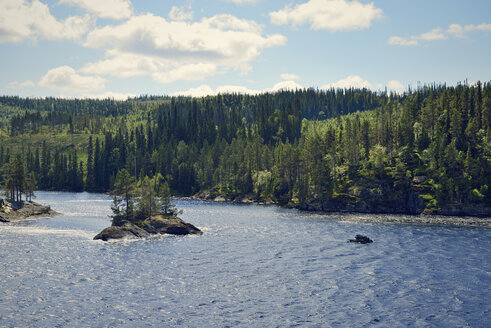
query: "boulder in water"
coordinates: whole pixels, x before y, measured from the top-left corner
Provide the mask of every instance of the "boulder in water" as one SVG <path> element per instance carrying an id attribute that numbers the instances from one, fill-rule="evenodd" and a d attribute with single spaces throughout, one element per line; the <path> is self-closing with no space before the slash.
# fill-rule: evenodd
<path id="1" fill-rule="evenodd" d="M 348 241 L 350 242 L 364 244 L 372 243 L 374 241 L 369 238 L 369 237 L 357 234 L 355 237 L 355 239 L 349 239 Z"/>

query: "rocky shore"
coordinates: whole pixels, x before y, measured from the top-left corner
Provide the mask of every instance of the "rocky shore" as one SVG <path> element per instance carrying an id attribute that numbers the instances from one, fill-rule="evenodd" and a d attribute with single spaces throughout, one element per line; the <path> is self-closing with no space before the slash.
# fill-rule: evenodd
<path id="1" fill-rule="evenodd" d="M 165 234 L 180 235 L 186 235 L 190 234 L 201 235 L 203 232 L 191 224 L 185 222 L 176 216 L 168 216 L 158 215 L 145 220 L 132 223 L 130 222 L 126 222 L 119 226 L 112 226 L 105 229 L 95 236 L 93 240 L 101 240 L 106 241 L 114 239 L 122 239 L 127 238 L 131 239 L 136 238 L 144 238 L 153 235 Z"/>
<path id="2" fill-rule="evenodd" d="M 326 199 L 321 201 L 309 200 L 296 204 L 280 204 L 271 200 L 258 200 L 251 197 L 241 196 L 231 199 L 214 192 L 203 192 L 192 197 L 190 199 L 219 202 L 226 202 L 240 204 L 276 205 L 310 212 L 329 213 L 345 221 L 357 221 L 389 223 L 464 226 L 474 226 L 491 227 L 491 207 L 482 206 L 468 206 L 457 204 L 441 208 L 427 209 L 425 202 L 415 190 L 397 195 L 397 198 L 388 187 L 386 191 L 391 197 L 378 196 L 374 197 L 358 197 L 351 194 L 340 195 L 334 199 Z M 394 214 L 394 216 L 381 216 L 376 214 Z"/>
<path id="3" fill-rule="evenodd" d="M 193 197 L 187 197 L 187 199 L 206 201 L 219 202 L 239 204 L 246 204 L 269 205 L 279 205 L 278 203 L 270 199 L 262 200 L 264 199 L 257 199 L 250 195 L 246 195 L 244 196 L 240 195 L 233 198 L 230 198 L 216 192 L 210 191 L 204 191 L 192 196 Z M 185 197 L 180 199 L 186 199 Z"/>
<path id="4" fill-rule="evenodd" d="M 11 202 L 0 198 L 0 222 L 12 222 L 30 219 L 53 217 L 61 214 L 51 209 L 50 206 L 46 206 L 33 202 L 24 201 L 20 202 Z"/>

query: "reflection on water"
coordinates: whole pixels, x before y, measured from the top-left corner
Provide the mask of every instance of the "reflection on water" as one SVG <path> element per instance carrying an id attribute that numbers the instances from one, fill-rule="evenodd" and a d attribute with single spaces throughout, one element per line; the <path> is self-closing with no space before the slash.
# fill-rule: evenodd
<path id="1" fill-rule="evenodd" d="M 164 326 L 209 327 L 238 326 L 246 327 L 285 326 L 341 327 L 352 326 L 403 326 L 488 327 L 491 323 L 489 290 L 491 286 L 491 229 L 486 228 L 398 225 L 338 221 L 328 215 L 310 214 L 268 206 L 247 206 L 180 200 L 177 205 L 184 210 L 183 219 L 204 230 L 204 235 L 183 237 L 163 236 L 144 240 L 106 243 L 92 240 L 94 235 L 110 224 L 110 197 L 106 195 L 82 193 L 38 193 L 38 202 L 49 204 L 63 216 L 0 226 L 0 326 L 43 327 L 68 326 L 107 327 Z M 358 233 L 369 235 L 375 242 L 369 245 L 358 245 L 345 242 Z"/>

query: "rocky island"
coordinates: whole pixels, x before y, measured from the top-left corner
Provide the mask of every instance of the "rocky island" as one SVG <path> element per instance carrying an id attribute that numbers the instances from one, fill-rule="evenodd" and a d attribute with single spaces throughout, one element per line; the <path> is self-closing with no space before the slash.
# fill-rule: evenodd
<path id="1" fill-rule="evenodd" d="M 203 232 L 191 224 L 185 222 L 176 216 L 172 215 L 158 215 L 150 218 L 132 223 L 133 222 L 126 221 L 119 225 L 113 225 L 110 227 L 106 228 L 94 237 L 94 240 L 100 240 L 107 241 L 112 239 L 135 238 L 144 238 L 152 235 L 163 234 L 183 235 L 192 234 L 199 235 Z"/>
<path id="2" fill-rule="evenodd" d="M 147 176 L 136 183 L 125 168 L 118 172 L 114 185 L 116 185 L 112 193 L 114 197 L 111 209 L 113 213 L 112 218 L 112 225 L 102 231 L 94 237 L 94 240 L 100 240 L 107 241 L 112 239 L 135 238 L 143 238 L 151 235 L 168 234 L 177 235 L 202 234 L 201 230 L 192 225 L 181 220 L 178 216 L 183 211 L 178 211 L 175 205 L 171 201 L 169 186 L 162 175 L 158 174 L 151 178 Z"/>
<path id="3" fill-rule="evenodd" d="M 35 202 L 27 201 L 18 201 L 12 202 L 4 199 L 0 199 L 0 222 L 6 223 L 7 222 L 12 222 L 19 221 L 27 219 L 31 219 L 51 217 L 56 216 L 61 214 L 51 209 L 50 206 L 46 206 L 39 204 Z"/>

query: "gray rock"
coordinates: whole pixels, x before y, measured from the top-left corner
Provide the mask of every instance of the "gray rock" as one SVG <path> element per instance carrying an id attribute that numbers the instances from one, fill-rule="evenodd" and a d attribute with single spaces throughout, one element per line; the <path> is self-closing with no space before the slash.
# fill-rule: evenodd
<path id="1" fill-rule="evenodd" d="M 20 202 L 11 202 L 6 200 L 2 200 L 2 205 L 0 208 L 0 222 L 6 222 L 19 221 L 27 219 L 32 219 L 44 217 L 51 217 L 61 214 L 54 211 L 48 206 L 44 206 L 40 204 L 33 202 L 24 201 Z"/>
<path id="2" fill-rule="evenodd" d="M 143 223 L 143 229 L 148 232 L 152 234 L 170 234 L 177 235 L 198 234 L 202 234 L 201 230 L 200 230 L 191 224 L 185 222 L 179 218 L 175 216 L 165 216 L 159 215 L 145 220 Z"/>
<path id="3" fill-rule="evenodd" d="M 149 233 L 143 229 L 135 225 L 128 223 L 122 226 L 113 226 L 106 228 L 93 238 L 96 240 L 100 240 L 107 241 L 112 239 L 135 238 L 141 238 L 149 236 Z"/>

